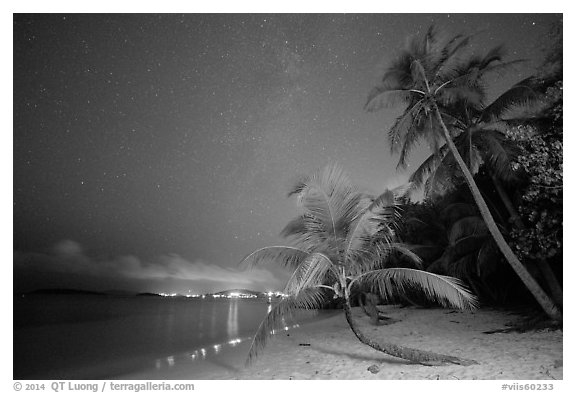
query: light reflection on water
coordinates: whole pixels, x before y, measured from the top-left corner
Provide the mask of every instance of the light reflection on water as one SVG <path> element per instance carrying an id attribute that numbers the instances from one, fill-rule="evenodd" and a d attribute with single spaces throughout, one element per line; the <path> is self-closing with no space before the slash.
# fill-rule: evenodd
<path id="1" fill-rule="evenodd" d="M 201 340 L 204 336 L 204 318 L 202 317 L 204 313 L 205 306 L 205 302 L 200 302 L 200 310 L 199 312 L 200 318 L 196 319 L 198 320 L 198 336 Z"/>
<path id="2" fill-rule="evenodd" d="M 199 361 L 204 360 L 209 356 L 214 356 L 219 354 L 225 349 L 235 347 L 243 342 L 251 341 L 254 336 L 237 337 L 238 333 L 238 299 L 233 299 L 229 304 L 228 308 L 227 323 L 227 327 L 228 341 L 215 344 L 199 348 L 179 356 L 169 356 L 155 361 L 156 369 L 160 369 L 166 367 L 172 367 L 178 363 L 189 361 Z M 282 327 L 277 330 L 273 329 L 270 334 L 274 335 L 282 331 L 288 331 L 291 329 L 298 328 L 300 324 L 287 325 L 285 318 L 282 316 L 281 323 Z M 211 308 L 211 317 L 212 331 L 215 327 L 216 308 Z M 268 302 L 267 309 L 267 314 L 271 312 L 273 305 Z M 200 327 L 202 326 L 202 322 L 200 322 Z"/>
<path id="3" fill-rule="evenodd" d="M 14 306 L 14 347 L 19 349 L 14 352 L 14 377 L 20 379 L 52 379 L 58 376 L 86 379 L 116 374 L 118 369 L 153 367 L 170 367 L 182 361 L 198 360 L 210 356 L 221 356 L 225 351 L 241 345 L 248 345 L 262 320 L 274 306 L 263 299 L 163 299 L 145 297 L 123 298 L 92 296 L 43 296 L 39 295 L 16 299 Z M 299 313 L 296 320 L 286 320 L 290 324 L 304 321 L 308 314 Z M 83 351 L 78 350 L 80 344 Z"/>
<path id="4" fill-rule="evenodd" d="M 238 335 L 238 301 L 239 300 L 235 299 L 230 302 L 228 310 L 227 329 L 228 338 L 234 337 Z"/>
<path id="5" fill-rule="evenodd" d="M 172 367 L 178 364 L 188 361 L 199 361 L 204 360 L 209 356 L 214 356 L 220 354 L 224 349 L 236 347 L 238 344 L 252 340 L 253 336 L 247 336 L 245 337 L 230 339 L 229 341 L 205 347 L 199 348 L 193 351 L 191 351 L 179 356 L 170 356 L 160 359 L 156 359 L 155 364 L 156 369 L 160 369 L 168 367 Z M 284 326 L 277 330 L 272 330 L 272 334 L 274 335 L 282 331 L 288 331 L 301 326 L 298 324 L 294 324 L 290 326 Z"/>
<path id="6" fill-rule="evenodd" d="M 212 309 L 211 317 L 210 338 L 214 339 L 215 338 L 216 338 L 217 331 L 216 328 L 216 320 L 217 314 L 214 307 Z"/>

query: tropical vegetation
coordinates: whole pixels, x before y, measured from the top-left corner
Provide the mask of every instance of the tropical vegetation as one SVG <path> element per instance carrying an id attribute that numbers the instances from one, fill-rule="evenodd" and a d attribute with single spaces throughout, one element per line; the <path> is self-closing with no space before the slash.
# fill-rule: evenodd
<path id="1" fill-rule="evenodd" d="M 253 359 L 264 346 L 272 331 L 280 326 L 283 319 L 301 308 L 314 309 L 321 307 L 327 296 L 343 299 L 343 308 L 347 322 L 358 339 L 363 343 L 386 354 L 423 364 L 452 363 L 465 365 L 471 362 L 464 359 L 406 347 L 391 343 L 374 342 L 362 331 L 354 320 L 351 308 L 351 294 L 359 288 L 365 288 L 386 300 L 415 289 L 421 290 L 426 296 L 442 305 L 462 309 L 476 308 L 476 298 L 457 279 L 411 268 L 391 268 L 386 266 L 388 260 L 396 253 L 401 253 L 418 262 L 417 256 L 397 242 L 396 227 L 399 216 L 396 198 L 392 191 L 387 191 L 377 197 L 370 196 L 356 189 L 348 178 L 338 166 L 331 165 L 299 181 L 288 194 L 296 197 L 301 214 L 287 225 L 282 234 L 291 240 L 289 245 L 270 246 L 254 251 L 242 261 L 250 266 L 272 261 L 292 269 L 293 273 L 284 290 L 289 296 L 283 299 L 270 311 L 261 324 L 253 340 L 248 359 Z"/>
<path id="2" fill-rule="evenodd" d="M 553 26 L 543 63 L 536 74 L 513 85 L 493 99 L 489 99 L 488 84 L 520 61 L 504 61 L 503 47 L 495 47 L 482 56 L 470 54 L 471 36 L 447 36 L 432 26 L 424 35 L 413 37 L 385 71 L 381 81 L 369 94 L 365 109 L 370 113 L 386 107 L 401 107 L 401 112 L 387 133 L 391 154 L 399 154 L 398 169 L 407 168 L 411 152 L 424 140 L 433 152 L 410 176 L 404 192 L 388 190 L 375 198 L 358 190 L 338 166 L 332 165 L 303 178 L 294 185 L 288 195 L 295 197 L 301 214 L 286 225 L 282 233 L 288 244 L 262 248 L 248 255 L 243 262 L 250 266 L 271 262 L 279 263 L 293 272 L 285 290 L 289 295 L 277 304 L 262 322 L 253 340 L 248 359 L 253 360 L 283 319 L 301 309 L 318 309 L 335 300 L 342 306 L 348 325 L 361 342 L 381 352 L 422 364 L 453 363 L 467 365 L 473 361 L 372 340 L 359 326 L 352 315 L 352 306 L 356 299 L 376 324 L 381 314 L 375 306 L 376 302 L 443 306 L 470 310 L 481 304 L 502 306 L 535 305 L 553 322 L 561 325 L 563 304 L 562 282 L 563 228 L 563 124 L 562 27 Z M 416 203 L 410 200 L 411 193 L 422 188 L 424 197 Z"/>
<path id="3" fill-rule="evenodd" d="M 486 227 L 504 257 L 549 317 L 561 321 L 561 313 L 556 305 L 516 255 L 504 237 L 473 176 L 480 162 L 488 163 L 490 169 L 502 172 L 506 165 L 501 158 L 510 156 L 505 148 L 499 143 L 506 140 L 491 123 L 501 123 L 502 116 L 511 106 L 529 103 L 534 99 L 533 89 L 526 80 L 509 90 L 490 105 L 486 105 L 486 78 L 511 66 L 517 62 L 503 62 L 502 50 L 499 46 L 489 51 L 483 56 L 466 55 L 466 51 L 471 37 L 459 35 L 452 37 L 440 33 L 432 26 L 422 37 L 414 37 L 396 59 L 386 70 L 380 84 L 370 93 L 366 106 L 367 111 L 374 111 L 387 106 L 403 105 L 403 111 L 389 131 L 388 135 L 392 153 L 400 153 L 398 167 L 405 167 L 410 152 L 420 140 L 427 140 L 433 151 L 433 155 L 420 173 L 419 180 L 423 178 L 422 173 L 443 172 L 433 174 L 432 179 L 454 180 L 454 168 L 458 168 L 470 190 Z M 459 137 L 461 147 L 468 152 L 468 163 L 464 159 L 455 141 Z"/>

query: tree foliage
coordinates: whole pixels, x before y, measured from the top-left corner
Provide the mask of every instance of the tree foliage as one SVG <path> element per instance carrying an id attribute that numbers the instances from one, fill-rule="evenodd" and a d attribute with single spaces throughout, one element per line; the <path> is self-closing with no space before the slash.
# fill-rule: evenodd
<path id="1" fill-rule="evenodd" d="M 266 247 L 255 251 L 244 258 L 243 263 L 253 266 L 269 262 L 275 262 L 293 270 L 284 290 L 289 296 L 281 300 L 263 320 L 254 338 L 249 354 L 248 361 L 253 359 L 285 317 L 289 317 L 299 308 L 315 309 L 322 304 L 327 294 L 344 299 L 348 319 L 350 308 L 350 295 L 363 286 L 387 301 L 393 299 L 398 295 L 417 289 L 441 305 L 464 309 L 476 307 L 476 299 L 458 279 L 409 268 L 387 268 L 387 261 L 392 254 L 400 252 L 419 263 L 419 257 L 397 241 L 398 202 L 393 192 L 387 191 L 377 197 L 370 196 L 357 190 L 339 167 L 331 165 L 298 181 L 288 195 L 296 197 L 301 214 L 289 223 L 281 233 L 290 240 L 290 245 Z M 436 359 L 456 362 L 456 358 L 394 346 L 379 344 L 376 348 L 394 356 L 400 356 L 415 361 Z M 361 340 L 366 339 L 351 322 L 351 326 Z"/>
<path id="2" fill-rule="evenodd" d="M 562 81 L 558 81 L 546 90 L 546 96 L 549 106 L 535 120 L 524 125 L 512 128 L 507 133 L 508 138 L 516 143 L 520 151 L 513 165 L 515 169 L 523 172 L 527 180 L 518 210 L 526 224 L 526 229 L 515 229 L 512 233 L 516 250 L 525 258 L 549 259 L 562 254 L 563 167 L 562 90 Z"/>

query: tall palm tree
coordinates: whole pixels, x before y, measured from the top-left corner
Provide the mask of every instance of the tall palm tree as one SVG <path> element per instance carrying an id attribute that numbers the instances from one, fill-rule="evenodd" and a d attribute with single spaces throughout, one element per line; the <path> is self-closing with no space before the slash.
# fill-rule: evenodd
<path id="1" fill-rule="evenodd" d="M 485 168 L 508 214 L 511 224 L 518 229 L 525 229 L 526 227 L 509 195 L 503 183 L 517 182 L 519 178 L 517 173 L 512 170 L 512 163 L 517 153 L 517 146 L 508 139 L 501 128 L 504 124 L 484 123 L 475 118 L 474 123 L 470 125 L 454 138 L 454 143 L 457 147 L 472 175 L 477 174 L 481 168 Z M 423 188 L 425 197 L 436 197 L 444 194 L 465 181 L 453 156 L 449 150 L 446 143 L 437 152 L 430 155 L 412 174 L 409 179 L 412 190 Z M 547 261 L 541 258 L 537 261 L 524 261 L 539 270 L 556 304 L 562 307 L 562 289 Z"/>
<path id="2" fill-rule="evenodd" d="M 542 81 L 532 76 L 519 82 L 503 93 L 488 105 L 479 108 L 469 105 L 454 105 L 451 112 L 456 120 L 447 125 L 454 136 L 454 142 L 472 175 L 476 175 L 482 167 L 486 170 L 508 214 L 513 226 L 521 230 L 526 228 L 503 183 L 516 183 L 519 179 L 518 173 L 511 168 L 519 152 L 518 146 L 506 136 L 506 131 L 511 127 L 521 124 L 535 124 L 543 119 L 546 108 L 542 91 Z M 427 158 L 412 174 L 409 179 L 412 190 L 423 188 L 426 198 L 441 195 L 465 181 L 457 164 L 446 143 L 445 144 Z M 526 261 L 539 270 L 556 304 L 562 307 L 563 302 L 562 289 L 547 260 L 541 259 L 536 262 Z M 521 117 L 509 117 L 511 113 L 521 114 Z M 529 109 L 528 113 L 523 113 L 525 109 Z"/>
<path id="3" fill-rule="evenodd" d="M 487 226 L 496 243 L 508 262 L 544 310 L 552 319 L 561 320 L 561 314 L 553 302 L 514 254 L 501 233 L 470 171 L 453 141 L 454 134 L 449 130 L 447 125 L 459 121 L 449 109 L 455 105 L 462 104 L 478 108 L 484 96 L 484 79 L 486 75 L 503 70 L 511 64 L 502 62 L 502 48 L 495 48 L 482 57 L 476 56 L 463 56 L 471 38 L 458 35 L 454 37 L 442 37 L 432 26 L 423 37 L 410 40 L 407 47 L 385 72 L 380 85 L 373 89 L 368 98 L 366 109 L 370 111 L 401 103 L 405 105 L 405 109 L 390 129 L 389 136 L 392 152 L 400 152 L 399 167 L 405 167 L 409 153 L 420 139 L 427 139 L 435 152 L 439 150 L 440 142 L 445 142 L 460 169 Z"/>
<path id="4" fill-rule="evenodd" d="M 533 88 L 534 78 L 530 77 L 514 85 L 488 105 L 477 108 L 470 104 L 460 103 L 445 109 L 450 112 L 453 120 L 446 124 L 454 139 L 454 143 L 472 175 L 476 175 L 482 167 L 486 168 L 512 219 L 516 221 L 519 217 L 501 184 L 502 181 L 507 183 L 515 180 L 519 177 L 512 167 L 512 162 L 519 152 L 518 146 L 506 137 L 506 131 L 510 124 L 518 123 L 518 119 L 512 118 L 503 119 L 503 114 L 520 109 L 526 104 L 539 102 L 540 97 Z M 449 148 L 448 143 L 444 143 L 425 160 L 410 176 L 409 182 L 412 189 L 424 188 L 426 196 L 432 196 L 436 194 L 443 194 L 464 180 L 459 167 Z"/>
<path id="5" fill-rule="evenodd" d="M 289 296 L 278 303 L 262 322 L 254 338 L 248 357 L 248 362 L 263 348 L 272 331 L 282 319 L 300 308 L 314 309 L 320 307 L 328 294 L 343 299 L 345 316 L 350 328 L 361 342 L 384 353 L 422 364 L 441 363 L 470 364 L 470 361 L 451 356 L 404 347 L 396 344 L 375 342 L 364 334 L 353 319 L 350 300 L 351 293 L 363 287 L 385 299 L 416 289 L 423 291 L 427 296 L 443 305 L 463 309 L 470 309 L 476 306 L 475 297 L 456 279 L 419 270 L 406 268 L 384 268 L 386 258 L 393 252 L 401 252 L 417 261 L 417 256 L 395 241 L 395 227 L 399 214 L 394 194 L 389 190 L 375 199 L 358 191 L 339 167 L 329 166 L 324 169 L 302 179 L 292 189 L 288 195 L 296 196 L 302 214 L 287 225 L 282 233 L 292 240 L 290 245 L 267 247 L 254 251 L 242 261 L 250 266 L 269 261 L 274 261 L 293 269 L 293 273 L 286 285 L 285 291 Z"/>

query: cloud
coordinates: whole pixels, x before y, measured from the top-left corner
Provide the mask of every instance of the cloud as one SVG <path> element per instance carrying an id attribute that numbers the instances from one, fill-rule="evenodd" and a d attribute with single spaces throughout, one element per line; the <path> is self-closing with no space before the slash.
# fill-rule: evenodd
<path id="1" fill-rule="evenodd" d="M 69 256 L 78 256 L 83 254 L 83 250 L 80 244 L 74 241 L 70 240 L 64 240 L 56 244 L 53 248 L 56 255 L 60 255 Z"/>
<path id="2" fill-rule="evenodd" d="M 110 278 L 117 279 L 151 281 L 182 280 L 187 281 L 191 284 L 211 282 L 212 287 L 225 289 L 238 287 L 251 289 L 282 288 L 282 282 L 268 270 L 263 269 L 241 270 L 236 268 L 226 267 L 200 260 L 190 261 L 176 254 L 163 255 L 148 261 L 142 260 L 134 255 L 128 255 L 105 259 L 88 257 L 80 244 L 72 240 L 66 239 L 53 246 L 50 253 L 28 253 L 14 252 L 14 260 L 15 274 L 20 273 L 29 274 L 33 272 L 42 274 L 42 272 L 78 275 L 103 280 Z"/>

